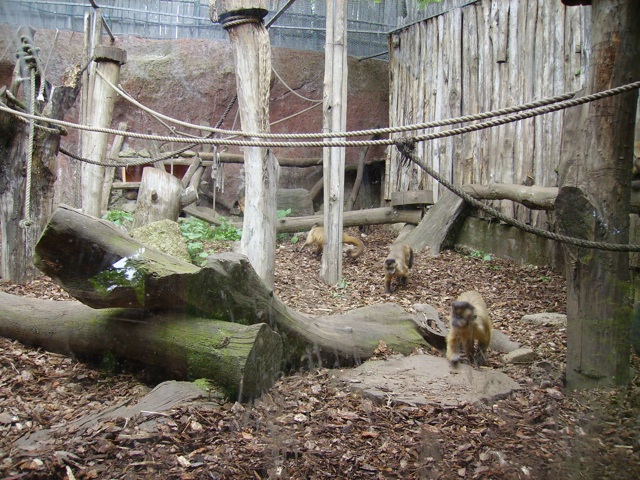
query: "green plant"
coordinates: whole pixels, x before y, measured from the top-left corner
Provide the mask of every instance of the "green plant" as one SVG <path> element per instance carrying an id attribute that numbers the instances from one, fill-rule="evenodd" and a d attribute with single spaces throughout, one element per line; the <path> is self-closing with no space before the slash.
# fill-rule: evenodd
<path id="1" fill-rule="evenodd" d="M 481 251 L 475 250 L 470 253 L 470 257 L 475 258 L 477 258 L 487 262 L 492 260 L 492 254 L 483 252 Z"/>
<path id="2" fill-rule="evenodd" d="M 291 208 L 289 208 L 285 210 L 277 210 L 276 214 L 276 218 L 279 219 L 285 218 L 289 215 L 291 214 Z M 288 233 L 277 233 L 276 236 L 276 240 L 279 241 L 285 241 L 290 238 Z M 297 235 L 294 235 L 291 240 L 291 243 L 297 243 L 298 239 Z"/>
<path id="3" fill-rule="evenodd" d="M 442 0 L 417 0 L 420 8 L 424 8 L 428 5 L 434 3 L 438 3 Z"/>
<path id="4" fill-rule="evenodd" d="M 334 291 L 330 293 L 333 298 L 346 298 L 347 294 L 347 290 L 349 286 L 349 283 L 344 277 L 333 287 Z"/>
<path id="5" fill-rule="evenodd" d="M 190 217 L 185 220 L 181 220 L 180 226 L 182 234 L 186 241 L 189 253 L 194 264 L 199 265 L 214 251 L 204 248 L 207 241 L 233 241 L 241 239 L 241 231 L 223 219 L 220 226 L 213 228 L 206 222 L 194 217 Z"/>
<path id="6" fill-rule="evenodd" d="M 213 233 L 213 240 L 224 241 L 236 241 L 241 239 L 242 231 L 238 228 L 229 223 L 222 217 L 221 224 L 212 229 Z"/>
<path id="7" fill-rule="evenodd" d="M 115 210 L 110 210 L 101 217 L 117 225 L 127 228 L 131 226 L 133 222 L 133 216 L 129 213 L 122 210 L 114 209 Z"/>

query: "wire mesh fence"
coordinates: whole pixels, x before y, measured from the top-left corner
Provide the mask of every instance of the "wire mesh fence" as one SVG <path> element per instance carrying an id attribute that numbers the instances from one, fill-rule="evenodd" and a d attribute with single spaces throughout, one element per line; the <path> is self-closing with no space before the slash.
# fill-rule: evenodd
<path id="1" fill-rule="evenodd" d="M 209 0 L 104 0 L 96 2 L 114 35 L 133 35 L 153 39 L 205 38 L 224 40 L 228 38 L 221 26 L 210 19 Z M 387 43 L 387 34 L 402 22 L 406 13 L 405 0 L 348 0 L 348 54 L 361 58 L 375 56 L 386 59 Z M 87 10 L 93 8 L 88 0 L 2 0 L 0 4 L 0 22 L 16 26 L 28 24 L 35 28 L 69 30 L 81 32 L 84 28 L 84 15 Z M 326 0 L 296 0 L 270 27 L 271 46 L 305 50 L 323 51 L 325 42 L 325 28 Z M 270 0 L 267 21 L 272 17 L 286 4 L 288 0 Z"/>

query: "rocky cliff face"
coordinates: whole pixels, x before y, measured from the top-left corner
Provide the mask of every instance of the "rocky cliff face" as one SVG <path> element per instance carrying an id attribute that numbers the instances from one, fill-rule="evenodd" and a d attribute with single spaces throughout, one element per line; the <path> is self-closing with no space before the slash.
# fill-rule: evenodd
<path id="1" fill-rule="evenodd" d="M 180 120 L 196 124 L 216 125 L 236 93 L 235 62 L 229 42 L 202 40 L 149 40 L 136 37 L 118 37 L 115 45 L 126 50 L 128 59 L 121 71 L 121 86 L 135 99 L 151 109 Z M 272 52 L 272 65 L 277 75 L 273 74 L 270 103 L 271 119 L 273 132 L 318 132 L 322 130 L 322 106 L 287 120 L 283 120 L 313 105 L 308 99 L 321 101 L 323 92 L 324 53 L 274 48 Z M 350 131 L 388 125 L 388 63 L 383 61 L 349 59 L 349 74 L 347 126 Z M 78 32 L 37 31 L 34 40 L 46 65 L 46 77 L 55 85 L 59 85 L 65 68 L 82 62 L 83 35 Z M 121 98 L 116 103 L 113 122 L 114 127 L 121 121 L 126 121 L 130 131 L 171 135 L 168 126 Z M 0 25 L 0 51 L 6 52 L 0 60 L 0 85 L 10 85 L 16 49 L 15 26 Z M 322 175 L 322 167 L 281 169 L 281 186 L 310 188 Z M 234 198 L 242 187 L 242 165 L 224 165 L 225 186 L 220 196 Z M 77 178 L 77 162 L 60 155 L 59 182 Z M 280 149 L 275 152 L 277 157 L 322 157 L 321 148 L 300 149 Z M 73 205 L 77 203 L 75 185 L 60 189 L 60 200 Z M 224 120 L 222 128 L 240 130 L 235 106 Z M 77 152 L 77 133 L 72 133 L 61 142 L 64 147 L 73 152 Z M 124 146 L 139 150 L 144 148 L 151 150 L 148 142 L 129 138 Z M 358 149 L 350 148 L 347 152 L 347 163 L 357 163 Z M 78 122 L 79 102 L 68 114 L 67 121 Z M 368 158 L 384 156 L 384 149 L 376 148 L 369 152 Z M 176 132 L 197 133 L 177 125 Z M 163 149 L 178 148 L 178 144 L 157 146 Z"/>

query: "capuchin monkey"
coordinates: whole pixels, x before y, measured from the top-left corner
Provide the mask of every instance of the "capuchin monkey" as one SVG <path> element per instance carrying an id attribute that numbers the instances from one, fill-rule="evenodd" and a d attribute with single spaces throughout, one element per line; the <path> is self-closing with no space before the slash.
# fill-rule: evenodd
<path id="1" fill-rule="evenodd" d="M 486 354 L 491 338 L 492 326 L 485 303 L 480 293 L 476 291 L 468 291 L 461 294 L 456 301 L 452 302 L 452 312 L 450 322 L 450 329 L 446 341 L 446 357 L 452 366 L 456 366 L 460 360 L 460 347 L 464 350 L 468 361 L 480 366 L 486 362 Z M 476 352 L 475 348 L 476 341 L 478 348 Z"/>
<path id="2" fill-rule="evenodd" d="M 322 254 L 324 245 L 324 231 L 322 226 L 318 225 L 314 225 L 307 235 L 305 243 L 300 247 L 299 251 L 300 251 L 309 245 L 316 245 L 316 255 L 320 256 Z M 349 249 L 346 254 L 351 258 L 354 259 L 360 256 L 364 250 L 364 245 L 362 241 L 356 237 L 343 233 L 341 242 L 355 246 L 355 250 Z"/>
<path id="3" fill-rule="evenodd" d="M 408 280 L 409 270 L 413 265 L 414 258 L 412 249 L 409 245 L 403 244 L 396 244 L 391 246 L 390 252 L 385 261 L 385 293 L 391 293 L 391 281 L 395 276 L 398 280 L 398 284 L 402 285 L 406 285 Z"/>

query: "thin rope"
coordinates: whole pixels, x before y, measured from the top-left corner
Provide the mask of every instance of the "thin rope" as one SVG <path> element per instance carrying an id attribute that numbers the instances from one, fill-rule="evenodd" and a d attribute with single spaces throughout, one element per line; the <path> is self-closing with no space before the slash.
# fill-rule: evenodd
<path id="1" fill-rule="evenodd" d="M 577 92 L 573 92 L 510 107 L 448 119 L 394 127 L 388 127 L 347 132 L 337 132 L 327 136 L 327 132 L 319 133 L 291 133 L 287 134 L 264 132 L 248 132 L 215 128 L 204 128 L 200 126 L 172 118 L 145 106 L 131 97 L 119 87 L 115 85 L 101 75 L 107 84 L 126 100 L 153 115 L 173 123 L 189 128 L 205 131 L 212 131 L 221 135 L 232 137 L 276 138 L 283 139 L 291 138 L 300 139 L 311 139 L 315 138 L 369 136 L 420 130 L 485 119 L 548 105 L 573 98 Z"/>
<path id="2" fill-rule="evenodd" d="M 554 233 L 536 228 L 514 219 L 506 216 L 501 212 L 477 200 L 460 188 L 454 185 L 436 172 L 421 159 L 415 155 L 414 150 L 416 138 L 404 138 L 402 139 L 397 139 L 395 145 L 403 157 L 419 166 L 441 184 L 469 204 L 502 221 L 507 224 L 526 232 L 534 234 L 563 243 L 579 247 L 602 250 L 620 252 L 636 252 L 640 251 L 640 245 L 608 243 L 603 242 L 591 241 Z"/>
<path id="3" fill-rule="evenodd" d="M 272 65 L 272 70 L 277 78 L 281 82 L 283 86 L 296 96 L 304 100 L 309 102 L 322 104 L 324 100 L 317 100 L 311 99 L 300 94 L 293 90 L 282 78 L 278 73 L 274 67 Z"/>

